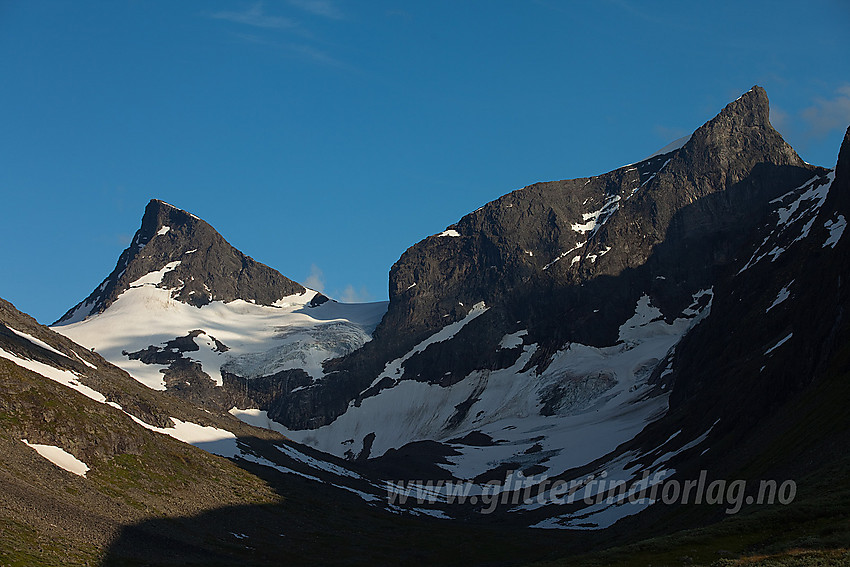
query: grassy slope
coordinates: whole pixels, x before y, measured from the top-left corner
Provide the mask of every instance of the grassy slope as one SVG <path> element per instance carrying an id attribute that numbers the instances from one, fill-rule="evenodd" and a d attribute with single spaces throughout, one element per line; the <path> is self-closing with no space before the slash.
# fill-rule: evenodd
<path id="1" fill-rule="evenodd" d="M 243 467 L 138 426 L 118 411 L 0 358 L 0 487 L 0 565 L 271 565 L 286 564 L 429 565 L 515 564 L 552 555 L 570 534 L 552 534 L 538 531 L 475 527 L 425 518 L 400 517 L 367 506 L 355 495 L 289 475 L 278 475 L 263 467 L 241 462 Z M 92 468 L 84 479 L 53 466 L 20 441 L 24 437 L 33 442 L 63 445 L 82 458 Z M 233 534 L 249 534 L 244 540 Z"/>
<path id="2" fill-rule="evenodd" d="M 0 455 L 0 485 L 0 565 L 47 565 L 90 564 L 98 560 L 122 527 L 152 517 L 164 517 L 201 512 L 230 504 L 245 503 L 265 504 L 279 501 L 280 497 L 262 481 L 227 461 L 161 435 L 143 429 L 117 410 L 97 402 L 0 358 Z M 60 445 L 77 453 L 84 452 L 84 459 L 91 469 L 84 479 L 56 467 L 21 442 L 25 438 L 32 442 Z"/>

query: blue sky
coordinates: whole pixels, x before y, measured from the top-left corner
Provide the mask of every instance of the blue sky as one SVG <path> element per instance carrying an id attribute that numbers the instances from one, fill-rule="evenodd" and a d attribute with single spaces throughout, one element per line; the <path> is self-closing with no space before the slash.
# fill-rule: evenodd
<path id="1" fill-rule="evenodd" d="M 47 324 L 86 296 L 108 274 L 138 226 L 147 200 L 158 197 L 206 219 L 237 248 L 298 281 L 320 287 L 333 297 L 350 301 L 387 299 L 387 271 L 405 249 L 500 195 L 534 182 L 599 174 L 640 159 L 702 124 L 755 83 L 768 89 L 774 125 L 807 161 L 832 168 L 850 113 L 850 5 L 844 1 L 783 2 L 496 1 L 268 0 L 264 2 L 169 0 L 0 0 L 0 188 L 3 198 L 0 295 Z"/>

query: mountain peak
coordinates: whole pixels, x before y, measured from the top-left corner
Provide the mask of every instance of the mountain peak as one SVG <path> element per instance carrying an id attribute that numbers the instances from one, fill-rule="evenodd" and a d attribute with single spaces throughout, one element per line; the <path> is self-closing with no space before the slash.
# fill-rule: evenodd
<path id="1" fill-rule="evenodd" d="M 162 200 L 153 198 L 150 201 L 146 207 L 146 214 L 150 211 L 160 213 L 172 214 L 176 213 L 190 218 L 198 219 L 198 217 L 171 204 Z"/>
<path id="2" fill-rule="evenodd" d="M 149 210 L 164 212 L 168 214 L 174 214 L 178 216 L 183 216 L 197 220 L 201 220 L 197 216 L 160 199 L 152 198 L 146 207 L 146 212 Z"/>
<path id="3" fill-rule="evenodd" d="M 692 169 L 698 174 L 704 174 L 714 189 L 728 187 L 746 177 L 756 164 L 761 163 L 806 167 L 805 163 L 794 150 L 770 124 L 769 100 L 764 89 L 757 84 L 737 99 L 729 103 L 720 113 L 696 130 L 689 141 L 683 148 L 683 170 Z"/>
<path id="4" fill-rule="evenodd" d="M 190 213 L 159 199 L 151 199 L 147 205 L 143 216 L 140 231 L 141 235 L 146 241 L 153 237 L 159 230 L 165 227 L 182 226 L 191 226 L 198 222 L 203 222 L 200 218 Z"/>
<path id="5" fill-rule="evenodd" d="M 194 215 L 158 199 L 152 199 L 146 207 L 141 225 L 128 247 L 121 255 L 114 270 L 87 299 L 68 311 L 56 324 L 69 324 L 103 311 L 128 289 L 149 283 L 141 283 L 143 278 L 149 279 L 155 273 L 156 287 L 170 290 L 173 299 L 198 307 L 214 301 L 228 302 L 238 299 L 269 306 L 283 297 L 306 293 L 306 288 L 232 247 L 211 225 Z"/>
<path id="6" fill-rule="evenodd" d="M 721 112 L 721 116 L 724 112 L 753 117 L 754 122 L 767 122 L 769 117 L 769 100 L 765 89 L 758 85 L 754 85 L 751 89 L 743 94 L 737 99 L 731 102 Z"/>
<path id="7" fill-rule="evenodd" d="M 756 85 L 735 100 L 726 105 L 717 116 L 707 122 L 703 127 L 718 123 L 726 123 L 733 122 L 741 126 L 768 128 L 772 131 L 773 129 L 769 121 L 769 101 L 766 91 L 761 87 Z"/>

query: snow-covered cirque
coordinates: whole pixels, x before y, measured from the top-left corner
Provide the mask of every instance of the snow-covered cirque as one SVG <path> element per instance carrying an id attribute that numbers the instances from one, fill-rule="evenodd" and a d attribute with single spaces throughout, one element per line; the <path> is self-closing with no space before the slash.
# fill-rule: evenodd
<path id="1" fill-rule="evenodd" d="M 708 290 L 697 294 L 685 316 L 668 325 L 646 295 L 638 302 L 634 315 L 620 327 L 620 344 L 601 348 L 572 343 L 554 355 L 550 366 L 539 376 L 534 369 L 521 371 L 538 346 L 534 344 L 522 344 L 523 353 L 512 367 L 496 371 L 476 370 L 459 382 L 448 387 L 405 379 L 349 408 L 332 423 L 314 430 L 289 430 L 269 420 L 263 411 L 235 408 L 230 412 L 247 422 L 277 429 L 292 439 L 339 456 L 355 456 L 362 450 L 364 438 L 374 434 L 370 456 L 375 457 L 414 441 L 431 440 L 448 444 L 459 454 L 448 457 L 449 464 L 443 465 L 455 478 L 470 479 L 507 461 L 521 466 L 539 463 L 554 475 L 603 457 L 667 411 L 667 393 L 647 396 L 652 387 L 647 382 L 652 371 L 684 334 L 710 310 L 710 303 L 700 310 L 697 306 L 700 296 L 712 293 Z M 465 445 L 460 439 L 471 432 L 480 432 L 493 439 L 493 444 L 482 446 Z M 556 388 L 563 394 L 550 412 L 541 412 L 542 399 Z M 525 332 L 504 337 L 494 348 L 519 347 Z M 471 402 L 470 409 L 457 425 L 448 426 L 459 405 Z M 388 365 L 382 376 L 395 376 L 401 369 L 400 361 L 412 356 L 412 352 Z M 457 327 L 436 333 L 435 340 L 451 340 Z M 453 325 L 457 326 L 470 322 L 466 319 Z"/>
<path id="2" fill-rule="evenodd" d="M 240 300 L 227 303 L 216 301 L 199 308 L 173 299 L 171 290 L 157 287 L 165 273 L 175 267 L 177 263 L 170 264 L 135 281 L 106 311 L 72 324 L 57 326 L 53 329 L 82 345 L 96 350 L 100 355 L 152 389 L 165 390 L 164 373 L 167 366 L 132 360 L 125 354 L 145 349 L 152 345 L 162 348 L 167 342 L 197 330 L 204 331 L 193 339 L 199 350 L 184 353 L 185 357 L 201 363 L 204 372 L 219 385 L 223 383 L 221 367 L 247 377 L 267 375 L 286 369 L 302 368 L 316 380 L 322 377 L 322 362 L 358 348 L 367 341 L 386 309 L 386 303 L 344 304 L 330 301 L 313 308 L 309 304 L 316 294 L 315 290 L 281 299 L 272 306 L 264 306 Z M 227 351 L 220 350 L 215 341 L 225 344 Z"/>

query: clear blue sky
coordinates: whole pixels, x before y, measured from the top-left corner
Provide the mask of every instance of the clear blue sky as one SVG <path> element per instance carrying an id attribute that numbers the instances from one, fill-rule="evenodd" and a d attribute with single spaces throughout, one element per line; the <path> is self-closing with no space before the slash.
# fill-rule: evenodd
<path id="1" fill-rule="evenodd" d="M 2 195 L 0 295 L 43 322 L 51 322 L 86 295 L 108 274 L 138 226 L 147 200 L 158 197 L 206 219 L 236 247 L 298 281 L 323 285 L 325 293 L 347 300 L 385 300 L 389 268 L 406 248 L 505 192 L 539 181 L 595 175 L 640 159 L 697 127 L 756 83 L 767 88 L 774 125 L 807 161 L 832 168 L 850 113 L 850 5 L 847 1 L 678 2 L 516 0 L 452 1 L 312 0 L 220 1 L 166 0 L 0 0 L 0 188 Z"/>

